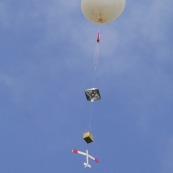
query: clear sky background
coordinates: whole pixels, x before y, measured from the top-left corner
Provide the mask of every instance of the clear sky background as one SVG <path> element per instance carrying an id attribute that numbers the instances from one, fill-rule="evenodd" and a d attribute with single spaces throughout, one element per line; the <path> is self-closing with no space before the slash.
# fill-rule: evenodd
<path id="1" fill-rule="evenodd" d="M 173 40 L 173 0 L 163 0 L 127 1 L 123 14 L 114 22 L 99 26 L 86 20 L 81 11 L 81 0 L 66 1 L 62 0 L 14 0 L 0 0 L 0 7 L 0 173 L 79 173 L 83 172 L 98 173 L 173 173 Z M 93 59 L 98 29 L 101 33 L 100 56 L 100 64 L 98 69 L 95 87 L 99 87 L 102 98 L 100 101 L 93 103 L 92 130 L 94 137 L 94 142 L 88 145 L 84 141 L 82 136 L 85 131 L 89 121 L 90 103 L 86 101 L 84 90 L 92 87 L 93 69 Z M 84 152 L 87 148 L 91 154 L 100 160 L 99 165 L 91 161 L 92 169 L 83 168 L 84 157 L 71 152 L 73 147 Z"/>

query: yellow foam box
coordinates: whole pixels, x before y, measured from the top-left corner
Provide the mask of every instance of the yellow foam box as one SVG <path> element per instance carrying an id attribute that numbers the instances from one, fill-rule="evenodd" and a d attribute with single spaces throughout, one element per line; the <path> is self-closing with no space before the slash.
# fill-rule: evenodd
<path id="1" fill-rule="evenodd" d="M 85 132 L 83 135 L 84 140 L 88 143 L 94 142 L 93 141 L 93 135 L 89 132 Z"/>

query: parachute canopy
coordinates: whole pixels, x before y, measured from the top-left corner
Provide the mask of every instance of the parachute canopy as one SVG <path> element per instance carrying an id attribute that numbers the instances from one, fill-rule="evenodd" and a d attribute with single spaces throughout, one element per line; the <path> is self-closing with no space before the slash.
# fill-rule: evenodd
<path id="1" fill-rule="evenodd" d="M 110 22 L 114 20 L 119 17 L 122 12 L 123 12 L 125 5 L 126 0 L 82 0 L 81 7 L 83 14 L 88 20 L 98 24 L 102 24 Z"/>

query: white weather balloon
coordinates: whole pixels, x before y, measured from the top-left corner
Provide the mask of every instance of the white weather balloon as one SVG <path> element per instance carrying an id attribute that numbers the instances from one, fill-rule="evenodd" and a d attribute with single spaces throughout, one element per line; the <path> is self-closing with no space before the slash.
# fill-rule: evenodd
<path id="1" fill-rule="evenodd" d="M 123 12 L 125 5 L 126 0 L 82 0 L 81 7 L 83 14 L 87 19 L 95 23 L 102 24 L 110 22 L 114 20 L 119 17 L 122 12 Z"/>

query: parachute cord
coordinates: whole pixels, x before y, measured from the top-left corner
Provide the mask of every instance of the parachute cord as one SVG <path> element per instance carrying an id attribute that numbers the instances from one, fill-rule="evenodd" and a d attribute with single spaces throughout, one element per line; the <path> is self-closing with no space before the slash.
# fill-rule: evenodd
<path id="1" fill-rule="evenodd" d="M 93 68 L 94 72 L 93 79 L 93 86 L 94 88 L 96 77 L 96 73 L 98 68 L 99 62 L 99 53 L 100 45 L 99 44 L 101 43 L 97 43 L 96 45 L 94 57 Z"/>

